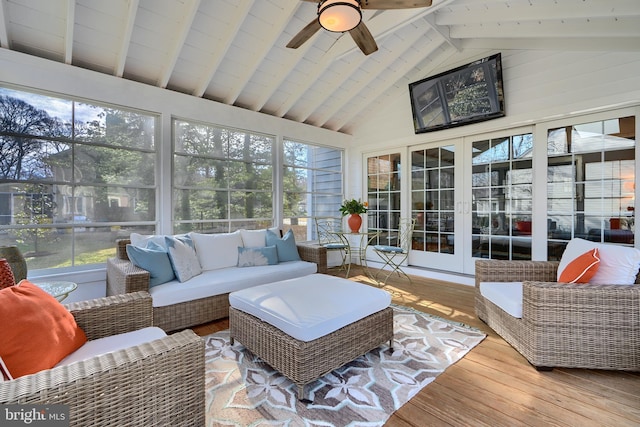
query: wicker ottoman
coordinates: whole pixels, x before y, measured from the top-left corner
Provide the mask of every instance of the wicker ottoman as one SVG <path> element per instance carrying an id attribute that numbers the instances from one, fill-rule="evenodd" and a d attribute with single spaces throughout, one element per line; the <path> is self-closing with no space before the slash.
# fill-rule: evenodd
<path id="1" fill-rule="evenodd" d="M 296 384 L 298 399 L 304 399 L 304 386 L 327 373 L 351 361 L 386 342 L 392 347 L 393 333 L 393 310 L 389 306 L 391 298 L 389 294 L 383 290 L 336 277 L 319 274 L 250 288 L 230 294 L 229 325 L 232 346 L 236 339 L 247 348 Z"/>

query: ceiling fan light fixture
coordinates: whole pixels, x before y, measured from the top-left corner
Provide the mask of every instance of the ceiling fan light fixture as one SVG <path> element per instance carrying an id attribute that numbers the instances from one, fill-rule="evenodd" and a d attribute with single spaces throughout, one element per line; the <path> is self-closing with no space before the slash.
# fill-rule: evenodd
<path id="1" fill-rule="evenodd" d="M 318 19 L 321 26 L 328 31 L 337 32 L 344 32 L 349 31 L 360 24 L 362 17 L 359 0 L 321 0 L 318 5 Z"/>

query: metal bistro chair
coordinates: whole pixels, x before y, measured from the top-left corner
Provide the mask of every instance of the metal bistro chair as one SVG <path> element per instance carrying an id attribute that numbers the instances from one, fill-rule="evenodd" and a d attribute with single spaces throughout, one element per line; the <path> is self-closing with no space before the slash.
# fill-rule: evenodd
<path id="1" fill-rule="evenodd" d="M 396 239 L 396 245 L 374 245 L 373 250 L 385 263 L 375 275 L 375 282 L 386 284 L 387 279 L 395 272 L 400 276 L 406 277 L 411 284 L 411 278 L 402 270 L 402 264 L 407 260 L 409 252 L 412 235 L 415 224 L 415 219 L 407 218 L 402 218 L 399 223 L 397 235 L 388 237 L 391 244 L 391 239 Z M 385 276 L 383 281 L 378 280 L 378 276 L 384 271 L 388 265 L 390 268 Z"/>
<path id="2" fill-rule="evenodd" d="M 342 230 L 342 221 L 334 218 L 315 218 L 316 232 L 319 243 L 319 245 L 325 247 L 329 253 L 329 251 L 339 251 L 342 260 L 341 262 L 340 269 L 346 270 L 346 277 L 348 277 L 351 263 L 347 263 L 347 256 L 350 256 L 350 247 L 349 243 L 343 235 L 339 234 Z"/>

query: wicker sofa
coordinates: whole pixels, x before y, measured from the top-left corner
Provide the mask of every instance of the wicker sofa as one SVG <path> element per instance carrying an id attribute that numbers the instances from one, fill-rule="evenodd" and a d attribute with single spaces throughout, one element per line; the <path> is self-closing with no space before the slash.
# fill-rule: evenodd
<path id="1" fill-rule="evenodd" d="M 0 381 L 0 404 L 69 404 L 71 426 L 138 426 L 147 425 L 186 426 L 205 425 L 205 390 L 204 341 L 189 329 L 151 342 L 29 375 L 9 381 Z M 152 326 L 152 303 L 150 295 L 144 291 L 70 304 L 66 306 L 90 340 L 132 331 Z"/>
<path id="2" fill-rule="evenodd" d="M 175 331 L 223 318 L 228 317 L 229 313 L 229 306 L 228 293 L 223 293 L 189 301 L 157 307 L 153 307 L 153 324 L 167 331 Z M 149 290 L 149 272 L 132 264 L 127 254 L 126 245 L 130 243 L 130 239 L 121 239 L 116 241 L 117 256 L 107 260 L 107 295 L 115 295 L 133 292 Z M 313 243 L 297 243 L 298 254 L 303 261 L 311 262 L 317 264 L 317 273 L 325 273 L 327 269 L 327 255 L 326 248 Z"/>
<path id="3" fill-rule="evenodd" d="M 616 285 L 573 284 L 557 283 L 558 261 L 515 261 L 477 260 L 475 274 L 475 308 L 477 316 L 524 356 L 533 366 L 540 370 L 558 367 L 621 370 L 640 370 L 640 274 L 636 279 L 635 285 L 626 286 Z M 480 292 L 480 282 L 510 282 L 523 281 L 522 318 L 513 317 L 484 297 Z"/>

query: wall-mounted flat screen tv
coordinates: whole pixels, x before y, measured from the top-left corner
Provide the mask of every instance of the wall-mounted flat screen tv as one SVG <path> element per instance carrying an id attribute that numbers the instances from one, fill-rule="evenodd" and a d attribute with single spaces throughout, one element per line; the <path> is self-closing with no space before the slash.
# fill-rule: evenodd
<path id="1" fill-rule="evenodd" d="M 499 53 L 488 57 L 437 75 L 409 84 L 409 90 L 416 134 L 449 128 L 505 116 L 503 84 L 502 79 L 501 54 Z"/>

